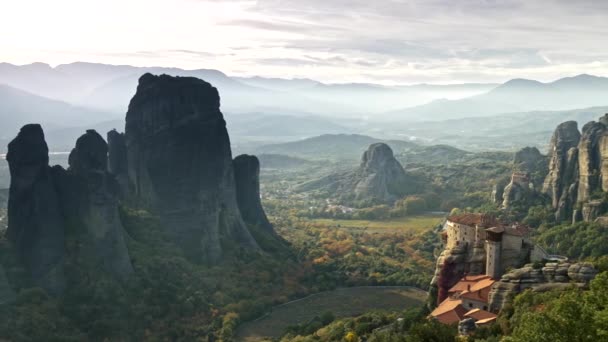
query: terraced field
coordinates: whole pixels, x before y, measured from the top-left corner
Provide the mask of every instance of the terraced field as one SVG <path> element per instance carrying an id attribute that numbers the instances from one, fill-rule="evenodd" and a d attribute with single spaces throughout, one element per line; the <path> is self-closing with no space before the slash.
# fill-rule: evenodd
<path id="1" fill-rule="evenodd" d="M 401 311 L 407 308 L 424 305 L 427 295 L 425 291 L 410 287 L 355 287 L 351 288 L 342 288 L 331 291 L 320 293 L 275 307 L 269 314 L 255 321 L 244 323 L 237 329 L 236 340 L 244 342 L 258 342 L 280 337 L 288 326 L 306 322 L 325 312 L 331 312 L 338 318 L 356 316 L 374 310 Z"/>

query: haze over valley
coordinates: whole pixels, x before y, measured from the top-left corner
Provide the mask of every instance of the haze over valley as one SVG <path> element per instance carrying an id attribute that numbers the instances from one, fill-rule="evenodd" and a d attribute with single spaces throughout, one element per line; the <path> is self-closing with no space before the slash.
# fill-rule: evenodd
<path id="1" fill-rule="evenodd" d="M 307 0 L 54 0 L 22 0 L 3 3 L 0 33 L 0 341 L 397 342 L 600 342 L 608 338 L 608 45 L 608 5 L 598 1 Z"/>

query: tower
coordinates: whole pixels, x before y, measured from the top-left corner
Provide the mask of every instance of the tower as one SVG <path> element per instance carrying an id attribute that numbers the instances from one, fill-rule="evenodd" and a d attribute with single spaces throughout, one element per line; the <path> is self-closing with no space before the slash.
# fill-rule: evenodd
<path id="1" fill-rule="evenodd" d="M 497 227 L 493 227 L 486 230 L 486 274 L 493 279 L 499 279 L 502 274 L 501 256 L 502 244 L 502 235 L 504 231 L 504 228 Z"/>

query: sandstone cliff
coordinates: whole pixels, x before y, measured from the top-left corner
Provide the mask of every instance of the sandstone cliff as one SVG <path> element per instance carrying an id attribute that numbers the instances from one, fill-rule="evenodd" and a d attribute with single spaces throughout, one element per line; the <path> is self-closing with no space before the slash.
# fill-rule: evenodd
<path id="1" fill-rule="evenodd" d="M 220 100 L 217 89 L 202 80 L 188 77 L 155 76 L 147 73 L 140 78 L 136 94 L 131 101 L 127 112 L 125 133 L 129 181 L 133 187 L 133 200 L 139 205 L 149 208 L 159 215 L 162 222 L 175 241 L 191 259 L 212 263 L 219 261 L 227 249 L 242 248 L 256 250 L 258 246 L 242 219 L 238 207 L 230 144 L 225 122 L 220 109 Z"/>

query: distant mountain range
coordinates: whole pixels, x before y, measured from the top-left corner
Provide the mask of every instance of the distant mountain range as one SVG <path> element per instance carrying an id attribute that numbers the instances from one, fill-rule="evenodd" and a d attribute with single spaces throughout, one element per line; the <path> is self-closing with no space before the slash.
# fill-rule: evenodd
<path id="1" fill-rule="evenodd" d="M 49 144 L 54 151 L 68 145 L 87 128 L 96 128 L 101 132 L 108 127 L 119 129 L 139 78 L 144 72 L 196 77 L 206 80 L 218 88 L 233 144 L 240 150 L 252 150 L 262 145 L 292 141 L 327 134 L 365 134 L 403 141 L 415 136 L 422 143 L 449 143 L 466 149 L 503 148 L 518 148 L 522 144 L 543 141 L 557 122 L 554 115 L 562 120 L 568 119 L 568 115 L 577 115 L 584 121 L 608 104 L 608 78 L 586 75 L 564 78 L 548 83 L 522 79 L 514 79 L 503 84 L 407 85 L 388 86 L 362 83 L 328 84 L 309 79 L 289 79 L 254 77 L 231 77 L 217 70 L 205 69 L 189 70 L 159 67 L 140 67 L 77 62 L 54 67 L 41 63 L 18 66 L 0 62 L 0 144 L 4 145 L 23 123 L 38 122 L 45 124 Z M 593 108 L 571 112 L 572 108 Z M 534 139 L 540 133 L 543 139 Z"/>
<path id="2" fill-rule="evenodd" d="M 98 110 L 77 106 L 61 101 L 51 99 L 36 95 L 13 87 L 0 84 L 0 140 L 13 139 L 20 127 L 25 124 L 34 122 L 42 124 L 50 130 L 57 129 L 67 126 L 82 126 L 95 124 L 100 121 L 100 118 L 105 118 L 112 115 L 108 113 Z"/>
<path id="3" fill-rule="evenodd" d="M 372 144 L 377 143 L 385 143 L 391 147 L 395 154 L 401 153 L 407 150 L 418 147 L 414 143 L 398 140 L 383 140 L 364 135 L 354 134 L 325 134 L 323 135 L 291 142 L 266 145 L 256 148 L 253 152 L 259 154 L 277 154 L 309 159 L 354 159 L 358 160 L 363 152 Z"/>
<path id="4" fill-rule="evenodd" d="M 427 104 L 384 113 L 386 118 L 408 121 L 436 121 L 481 116 L 490 116 L 503 113 L 532 111 L 565 110 L 608 105 L 608 78 L 583 74 L 573 77 L 569 77 L 546 83 L 531 80 L 521 79 L 511 80 L 483 94 L 455 100 L 442 99 L 433 101 Z"/>

